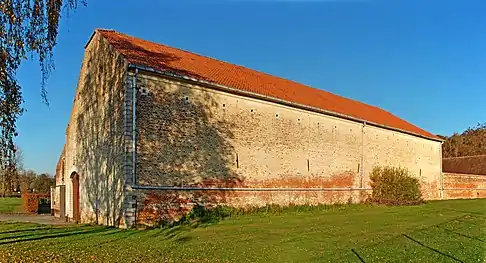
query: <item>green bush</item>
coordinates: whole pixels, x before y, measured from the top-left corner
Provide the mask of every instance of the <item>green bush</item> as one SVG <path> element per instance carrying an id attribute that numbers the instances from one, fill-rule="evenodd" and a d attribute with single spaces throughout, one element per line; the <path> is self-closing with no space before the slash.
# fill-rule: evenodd
<path id="1" fill-rule="evenodd" d="M 389 167 L 375 167 L 370 175 L 372 191 L 372 195 L 370 201 L 375 203 L 389 205 L 414 205 L 423 203 L 422 194 L 420 188 L 420 183 L 418 179 L 412 176 L 408 170 L 403 168 Z"/>

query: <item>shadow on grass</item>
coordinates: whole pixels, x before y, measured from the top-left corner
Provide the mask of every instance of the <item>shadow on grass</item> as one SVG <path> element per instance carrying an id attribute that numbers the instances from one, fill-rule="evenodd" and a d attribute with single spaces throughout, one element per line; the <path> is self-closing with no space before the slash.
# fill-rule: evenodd
<path id="1" fill-rule="evenodd" d="M 6 239 L 13 239 L 15 240 L 3 241 L 5 242 L 0 242 L 0 246 L 3 245 L 12 244 L 31 241 L 35 241 L 56 238 L 73 236 L 87 234 L 98 233 L 103 232 L 109 230 L 105 228 L 100 228 L 102 229 L 95 229 L 83 231 L 79 231 L 73 230 L 67 231 L 64 229 L 59 229 L 64 231 L 58 232 L 42 234 L 36 236 L 36 232 L 31 235 L 26 235 L 20 236 L 20 240 L 18 236 L 7 237 Z M 28 236 L 33 236 L 30 238 L 23 238 L 21 237 L 26 237 Z"/>
<path id="2" fill-rule="evenodd" d="M 435 228 L 445 234 L 448 238 L 437 240 L 439 243 L 449 242 L 458 239 L 466 238 L 473 242 L 477 242 L 486 243 L 486 240 L 481 239 L 482 236 L 469 235 L 460 230 L 463 226 L 468 231 L 473 231 L 474 234 L 476 229 L 483 235 L 481 228 L 485 224 L 474 223 L 474 221 L 485 219 L 484 215 L 468 214 L 464 214 L 436 224 L 421 228 L 417 228 L 408 233 L 402 233 L 379 242 L 351 249 L 354 259 L 358 259 L 360 263 L 369 259 L 374 262 L 377 255 L 394 258 L 393 260 L 400 260 L 402 256 L 406 256 L 414 250 L 413 246 L 419 246 L 425 248 L 425 250 L 437 254 L 439 258 L 443 257 L 456 262 L 467 262 L 473 254 L 467 254 L 472 251 L 464 250 L 464 246 L 463 242 L 458 242 L 459 246 L 444 246 L 443 250 L 447 247 L 451 248 L 456 247 L 452 250 L 446 249 L 445 252 L 431 246 L 425 242 L 421 241 L 414 237 L 414 234 L 422 233 L 422 235 Z M 390 252 L 401 246 L 406 246 L 398 241 L 399 238 L 404 238 L 413 245 L 410 247 L 399 250 L 403 255 L 396 254 L 396 252 Z M 338 258 L 342 260 L 349 257 L 349 255 Z M 457 257 L 465 257 L 463 260 Z"/>
<path id="3" fill-rule="evenodd" d="M 478 241 L 484 243 L 485 243 L 485 241 L 481 239 L 460 233 L 446 228 L 443 228 L 439 226 L 436 227 L 449 233 L 450 233 L 464 237 L 469 239 Z"/>
<path id="4" fill-rule="evenodd" d="M 197 224 L 193 224 L 195 225 L 183 225 L 170 228 L 166 229 L 163 229 L 160 233 L 159 231 L 158 237 L 162 239 L 162 240 L 183 241 L 189 241 L 190 237 L 186 235 L 192 230 L 202 225 Z"/>
<path id="5" fill-rule="evenodd" d="M 125 232 L 117 231 L 119 232 L 115 232 L 107 234 L 104 236 L 115 234 L 120 234 L 120 236 L 109 240 L 97 243 L 95 246 L 100 246 L 104 244 L 107 244 L 120 241 L 126 239 L 135 235 L 139 235 L 141 233 L 137 231 L 130 231 Z M 126 235 L 121 235 L 121 234 L 125 234 Z"/>
<path id="6" fill-rule="evenodd" d="M 0 231 L 0 235 L 7 234 L 19 233 L 24 232 L 37 231 L 41 230 L 45 230 L 54 229 L 51 227 L 40 227 L 36 228 L 21 229 L 5 231 Z"/>
<path id="7" fill-rule="evenodd" d="M 443 256 L 447 257 L 457 262 L 463 262 L 463 261 L 452 256 L 442 252 L 436 249 L 426 245 L 415 239 L 405 234 L 403 234 L 401 235 L 408 239 L 412 241 L 413 242 L 417 243 L 417 244 Z"/>
<path id="8" fill-rule="evenodd" d="M 356 255 L 360 261 L 361 262 L 365 263 L 363 262 L 365 262 L 363 258 L 357 253 L 355 249 L 351 249 L 351 251 L 352 251 L 354 255 Z"/>

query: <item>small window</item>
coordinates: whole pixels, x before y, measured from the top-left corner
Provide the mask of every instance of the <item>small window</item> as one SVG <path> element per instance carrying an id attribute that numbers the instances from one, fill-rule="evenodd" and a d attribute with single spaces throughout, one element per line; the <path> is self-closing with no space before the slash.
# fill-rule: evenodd
<path id="1" fill-rule="evenodd" d="M 225 104 L 221 105 L 224 107 L 225 107 Z"/>

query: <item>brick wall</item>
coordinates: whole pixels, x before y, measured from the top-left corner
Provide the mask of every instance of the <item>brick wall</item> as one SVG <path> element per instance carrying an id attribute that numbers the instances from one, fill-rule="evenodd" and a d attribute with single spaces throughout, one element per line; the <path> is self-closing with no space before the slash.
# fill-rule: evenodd
<path id="1" fill-rule="evenodd" d="M 137 180 L 139 185 L 156 186 L 256 187 L 278 188 L 295 187 L 301 188 L 360 187 L 360 173 L 364 174 L 363 187 L 369 187 L 369 174 L 374 165 L 389 165 L 405 167 L 421 179 L 426 199 L 437 199 L 441 168 L 441 143 L 342 119 L 236 95 L 162 78 L 155 75 L 139 74 L 138 83 L 149 92 L 147 96 L 138 95 L 137 113 Z M 358 192 L 341 191 L 337 192 L 302 191 L 296 192 L 244 192 L 229 191 L 208 193 L 200 198 L 210 198 L 215 201 L 235 205 L 262 205 L 268 203 L 330 203 L 362 200 L 364 196 Z"/>
<path id="2" fill-rule="evenodd" d="M 486 198 L 486 175 L 463 174 L 457 173 L 444 173 L 444 199 L 458 199 L 481 198 Z"/>

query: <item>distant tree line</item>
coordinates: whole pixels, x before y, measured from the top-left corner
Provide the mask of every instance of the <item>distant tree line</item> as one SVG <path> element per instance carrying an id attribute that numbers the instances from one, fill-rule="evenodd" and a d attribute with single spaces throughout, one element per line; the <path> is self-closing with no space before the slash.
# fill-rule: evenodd
<path id="1" fill-rule="evenodd" d="M 442 152 L 444 158 L 451 157 L 473 156 L 478 155 L 486 155 L 486 123 L 479 123 L 474 127 L 470 127 L 460 134 L 455 133 L 450 136 L 438 136 L 446 140 L 443 144 L 443 148 Z"/>
<path id="2" fill-rule="evenodd" d="M 16 146 L 15 157 L 9 166 L 0 169 L 0 196 L 4 197 L 7 196 L 13 196 L 25 193 L 49 193 L 51 186 L 55 185 L 55 178 L 47 173 L 38 174 L 32 170 L 25 170 L 23 166 L 23 158 L 22 151 Z"/>

